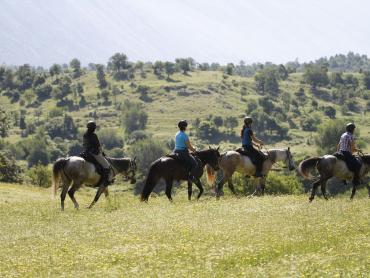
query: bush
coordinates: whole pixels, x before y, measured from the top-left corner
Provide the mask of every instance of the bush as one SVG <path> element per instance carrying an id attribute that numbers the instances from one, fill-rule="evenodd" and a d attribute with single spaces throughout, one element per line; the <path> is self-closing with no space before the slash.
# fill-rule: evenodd
<path id="1" fill-rule="evenodd" d="M 115 158 L 121 158 L 125 156 L 125 154 L 123 150 L 124 149 L 118 148 L 114 148 L 110 150 L 109 150 L 106 152 L 107 156 Z"/>
<path id="2" fill-rule="evenodd" d="M 27 175 L 31 184 L 41 187 L 45 187 L 46 188 L 51 186 L 51 177 L 52 173 L 49 167 L 43 165 L 37 164 L 29 169 L 27 172 Z"/>
<path id="3" fill-rule="evenodd" d="M 0 152 L 0 181 L 2 182 L 17 183 L 21 183 L 22 181 L 22 171 L 21 167 L 17 165 L 15 160 L 7 157 L 4 153 Z"/>
<path id="4" fill-rule="evenodd" d="M 152 162 L 164 155 L 167 151 L 164 144 L 160 142 L 150 138 L 150 139 L 141 140 L 131 147 L 130 152 L 131 157 L 137 157 L 137 162 L 138 170 L 145 176 L 149 169 Z"/>
<path id="5" fill-rule="evenodd" d="M 109 129 L 102 129 L 98 131 L 98 133 L 99 139 L 101 144 L 104 145 L 105 148 L 109 149 L 118 148 L 122 148 L 123 146 L 123 139 L 121 135 L 119 134 L 118 134 L 117 130 Z"/>
<path id="6" fill-rule="evenodd" d="M 335 152 L 336 150 L 337 144 L 341 135 L 345 130 L 345 122 L 342 120 L 332 120 L 320 126 L 319 127 L 319 131 L 317 136 L 315 139 L 316 144 L 318 145 L 318 149 L 319 153 L 324 154 L 330 154 Z"/>
<path id="7" fill-rule="evenodd" d="M 145 129 L 148 118 L 148 117 L 147 113 L 143 110 L 139 104 L 130 102 L 131 101 L 125 101 L 124 105 L 123 106 L 123 113 L 122 122 L 125 129 L 125 132 L 128 134 L 136 130 L 141 130 Z"/>
<path id="8" fill-rule="evenodd" d="M 129 137 L 129 143 L 131 144 L 137 142 L 137 141 L 147 139 L 149 136 L 145 131 L 141 130 L 136 130 L 132 132 Z"/>
<path id="9" fill-rule="evenodd" d="M 298 194 L 303 192 L 303 185 L 299 180 L 295 174 L 288 175 L 284 175 L 273 172 L 270 172 L 266 180 L 266 193 L 269 194 Z"/>
<path id="10" fill-rule="evenodd" d="M 206 121 L 202 121 L 196 131 L 197 136 L 202 139 L 210 139 L 214 137 L 217 132 L 217 130 L 210 122 Z"/>
<path id="11" fill-rule="evenodd" d="M 49 152 L 46 144 L 41 143 L 33 146 L 29 153 L 28 157 L 27 155 L 28 166 L 31 167 L 38 164 L 47 165 L 50 161 Z"/>

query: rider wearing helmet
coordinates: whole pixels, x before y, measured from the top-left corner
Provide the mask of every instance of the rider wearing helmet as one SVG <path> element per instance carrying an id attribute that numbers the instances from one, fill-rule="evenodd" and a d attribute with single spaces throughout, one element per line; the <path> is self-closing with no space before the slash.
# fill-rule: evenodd
<path id="1" fill-rule="evenodd" d="M 105 184 L 105 186 L 109 185 L 112 181 L 109 176 L 110 176 L 110 165 L 106 158 L 103 156 L 101 145 L 97 136 L 95 133 L 96 127 L 97 127 L 95 122 L 90 120 L 87 124 L 87 130 L 85 134 L 83 136 L 83 143 L 84 151 L 92 155 L 99 164 L 103 167 L 104 171 L 101 180 L 100 179 L 100 184 Z"/>
<path id="2" fill-rule="evenodd" d="M 359 151 L 361 150 L 356 147 L 354 136 L 353 135 L 356 127 L 354 123 L 348 123 L 346 126 L 346 132 L 341 135 L 340 140 L 337 146 L 337 148 L 338 152 L 342 153 L 348 166 L 349 170 L 351 170 L 354 174 L 353 183 L 357 186 L 360 182 L 360 178 L 359 174 L 361 167 L 361 163 L 356 158 L 353 154 L 353 152 Z"/>
<path id="3" fill-rule="evenodd" d="M 255 145 L 259 147 L 263 145 L 264 145 L 262 141 L 257 138 L 256 137 L 253 132 L 251 127 L 254 120 L 250 117 L 245 117 L 244 120 L 244 124 L 241 131 L 242 145 L 244 152 L 248 154 L 254 164 L 255 164 L 256 168 L 255 176 L 258 177 L 262 177 L 262 171 L 263 163 L 265 159 L 265 157 L 261 152 L 254 148 L 254 144 Z"/>
<path id="4" fill-rule="evenodd" d="M 175 138 L 175 146 L 174 153 L 178 154 L 181 160 L 185 161 L 188 167 L 189 175 L 189 180 L 194 181 L 194 171 L 197 165 L 197 164 L 194 158 L 189 154 L 189 150 L 196 153 L 196 149 L 191 144 L 188 136 L 185 132 L 187 128 L 188 124 L 186 120 L 181 120 L 178 124 L 179 131 L 176 133 Z"/>

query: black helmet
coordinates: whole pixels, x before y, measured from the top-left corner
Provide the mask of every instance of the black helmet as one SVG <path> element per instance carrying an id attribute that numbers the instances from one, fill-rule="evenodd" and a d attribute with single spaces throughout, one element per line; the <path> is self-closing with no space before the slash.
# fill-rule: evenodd
<path id="1" fill-rule="evenodd" d="M 248 125 L 253 123 L 253 119 L 251 117 L 247 116 L 244 118 L 244 122 L 247 126 Z"/>
<path id="2" fill-rule="evenodd" d="M 93 121 L 89 121 L 87 124 L 87 128 L 91 130 L 96 129 L 96 123 Z"/>
<path id="3" fill-rule="evenodd" d="M 353 132 L 356 127 L 354 123 L 348 123 L 346 126 L 346 131 L 352 133 L 353 133 Z"/>
<path id="4" fill-rule="evenodd" d="M 189 125 L 188 124 L 186 120 L 181 120 L 180 122 L 179 120 L 178 126 L 180 129 L 185 128 Z"/>

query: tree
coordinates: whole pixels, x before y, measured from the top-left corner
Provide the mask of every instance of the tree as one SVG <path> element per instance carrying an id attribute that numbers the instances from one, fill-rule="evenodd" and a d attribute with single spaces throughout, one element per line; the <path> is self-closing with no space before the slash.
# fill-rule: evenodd
<path id="1" fill-rule="evenodd" d="M 229 63 L 226 65 L 225 72 L 228 76 L 229 75 L 233 75 L 233 74 L 235 67 L 233 63 Z"/>
<path id="2" fill-rule="evenodd" d="M 106 87 L 108 83 L 107 82 L 105 78 L 104 66 L 100 64 L 97 64 L 96 67 L 96 76 L 98 81 L 99 87 L 100 88 L 102 89 Z"/>
<path id="3" fill-rule="evenodd" d="M 254 76 L 257 91 L 263 94 L 278 95 L 279 93 L 279 89 L 278 74 L 276 70 L 272 68 L 267 68 L 262 70 L 261 70 L 255 74 L 255 78 Z"/>
<path id="4" fill-rule="evenodd" d="M 153 72 L 157 77 L 161 77 L 163 73 L 164 66 L 163 62 L 159 61 L 156 61 L 153 65 Z"/>
<path id="5" fill-rule="evenodd" d="M 38 85 L 34 90 L 36 94 L 37 98 L 39 101 L 43 101 L 49 99 L 51 96 L 52 89 L 53 89 L 51 85 L 49 84 L 41 84 L 43 85 Z"/>
<path id="6" fill-rule="evenodd" d="M 222 126 L 224 122 L 222 117 L 220 116 L 215 116 L 215 118 L 214 116 L 212 120 L 213 122 L 213 123 L 216 127 L 218 129 Z"/>
<path id="7" fill-rule="evenodd" d="M 21 173 L 22 175 L 22 169 L 16 162 L 13 158 L 9 158 L 9 156 L 4 154 L 5 153 L 0 152 L 0 181 L 3 182 L 16 183 L 20 183 L 22 182 L 22 178 Z"/>
<path id="8" fill-rule="evenodd" d="M 29 179 L 31 184 L 41 187 L 45 187 L 46 188 L 51 186 L 51 178 L 52 174 L 50 169 L 46 166 L 40 164 L 36 164 L 27 171 L 27 175 Z"/>
<path id="9" fill-rule="evenodd" d="M 108 149 L 119 148 L 123 148 L 123 139 L 121 135 L 116 131 L 118 130 L 110 129 L 101 129 L 100 131 L 99 129 L 98 135 L 101 143 L 104 147 Z"/>
<path id="10" fill-rule="evenodd" d="M 186 75 L 191 69 L 191 61 L 188 57 L 187 59 L 185 58 L 178 58 L 175 60 L 176 64 L 181 71 Z"/>
<path id="11" fill-rule="evenodd" d="M 1 105 L 0 108 L 0 137 L 2 137 L 3 138 L 8 136 L 8 131 L 9 133 L 11 121 L 8 113 Z"/>
<path id="12" fill-rule="evenodd" d="M 28 166 L 31 167 L 38 164 L 45 165 L 47 165 L 50 161 L 49 152 L 47 146 L 44 142 L 37 142 L 36 144 L 31 147 L 29 155 L 27 156 Z"/>
<path id="13" fill-rule="evenodd" d="M 72 69 L 72 76 L 73 78 L 77 78 L 81 76 L 81 65 L 80 61 L 76 58 L 75 58 L 70 61 L 70 66 Z"/>
<path id="14" fill-rule="evenodd" d="M 114 103 L 116 106 L 117 102 L 117 96 L 121 94 L 122 92 L 117 85 L 113 85 L 112 90 L 112 94 L 114 99 Z"/>
<path id="15" fill-rule="evenodd" d="M 279 75 L 280 79 L 285 80 L 288 78 L 289 74 L 284 65 L 280 64 L 278 70 Z"/>
<path id="16" fill-rule="evenodd" d="M 336 111 L 335 108 L 334 108 L 330 106 L 326 106 L 328 107 L 324 107 L 324 111 L 325 115 L 329 117 L 331 119 L 335 119 L 336 115 Z"/>
<path id="17" fill-rule="evenodd" d="M 232 116 L 229 116 L 224 119 L 224 123 L 225 127 L 230 131 L 228 132 L 232 132 L 234 128 L 238 126 L 238 119 L 236 117 Z"/>
<path id="18" fill-rule="evenodd" d="M 344 83 L 343 77 L 341 72 L 332 72 L 330 75 L 330 85 L 333 86 L 343 85 Z"/>
<path id="19" fill-rule="evenodd" d="M 48 120 L 45 124 L 45 130 L 51 138 L 59 137 L 68 139 L 72 139 L 76 138 L 76 137 L 78 130 L 74 123 L 73 118 L 65 113 L 64 117 L 59 116 L 48 119 Z"/>
<path id="20" fill-rule="evenodd" d="M 217 131 L 210 122 L 206 121 L 201 121 L 197 129 L 197 136 L 202 139 L 209 139 L 213 138 L 216 134 Z"/>
<path id="21" fill-rule="evenodd" d="M 275 107 L 274 103 L 271 101 L 269 97 L 265 96 L 266 97 L 263 97 L 258 100 L 258 104 L 262 107 L 264 112 L 268 114 L 271 114 Z"/>
<path id="22" fill-rule="evenodd" d="M 369 71 L 365 71 L 364 73 L 363 71 L 363 79 L 364 85 L 367 90 L 370 90 L 370 73 Z"/>
<path id="23" fill-rule="evenodd" d="M 35 74 L 30 65 L 28 64 L 24 64 L 17 69 L 16 74 L 19 89 L 22 91 L 26 90 L 32 87 L 33 81 Z"/>
<path id="24" fill-rule="evenodd" d="M 171 62 L 165 62 L 164 64 L 164 68 L 165 72 L 167 75 L 167 79 L 170 79 L 170 76 L 175 73 L 176 69 L 175 64 Z"/>
<path id="25" fill-rule="evenodd" d="M 133 72 L 134 70 L 131 64 L 130 64 L 126 55 L 122 53 L 116 53 L 110 58 L 108 63 L 108 67 L 113 73 L 113 78 L 116 80 L 126 80 L 131 79 L 135 76 Z"/>
<path id="26" fill-rule="evenodd" d="M 326 86 L 329 82 L 328 74 L 327 73 L 328 69 L 326 67 L 317 65 L 315 64 L 309 64 L 304 67 L 303 81 L 308 84 L 310 84 L 314 89 L 318 86 Z"/>
<path id="27" fill-rule="evenodd" d="M 247 106 L 246 113 L 250 114 L 251 113 L 257 109 L 258 107 L 257 101 L 253 99 L 252 99 L 248 102 Z"/>
<path id="28" fill-rule="evenodd" d="M 136 130 L 144 130 L 148 119 L 148 115 L 147 114 L 142 108 L 139 104 L 133 102 L 127 101 L 125 101 L 122 108 L 123 113 L 122 118 L 123 127 L 125 128 L 125 133 L 128 134 Z"/>
<path id="29" fill-rule="evenodd" d="M 57 78 L 60 73 L 62 72 L 62 68 L 61 66 L 57 64 L 54 64 L 50 67 L 49 72 L 51 77 L 55 76 Z"/>
<path id="30" fill-rule="evenodd" d="M 337 144 L 339 139 L 341 135 L 345 130 L 345 122 L 342 120 L 332 120 L 320 126 L 316 137 L 315 136 L 315 141 L 318 147 L 318 150 L 320 154 L 331 154 L 335 152 L 336 150 Z"/>

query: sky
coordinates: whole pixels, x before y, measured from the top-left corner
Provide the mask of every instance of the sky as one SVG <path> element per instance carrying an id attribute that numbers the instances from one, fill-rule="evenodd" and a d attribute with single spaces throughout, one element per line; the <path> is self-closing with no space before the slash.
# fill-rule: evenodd
<path id="1" fill-rule="evenodd" d="M 370 17 L 368 13 L 370 9 L 370 1 L 360 0 L 306 0 L 125 0 L 0 0 L 0 63 L 17 65 L 27 63 L 37 66 L 49 66 L 53 63 L 67 63 L 76 56 L 85 65 L 90 62 L 97 63 L 106 63 L 110 56 L 117 52 L 123 52 L 133 61 L 173 60 L 178 57 L 192 57 L 199 62 L 238 63 L 241 59 L 248 63 L 270 61 L 278 64 L 297 59 L 301 62 L 351 51 L 370 56 Z"/>

